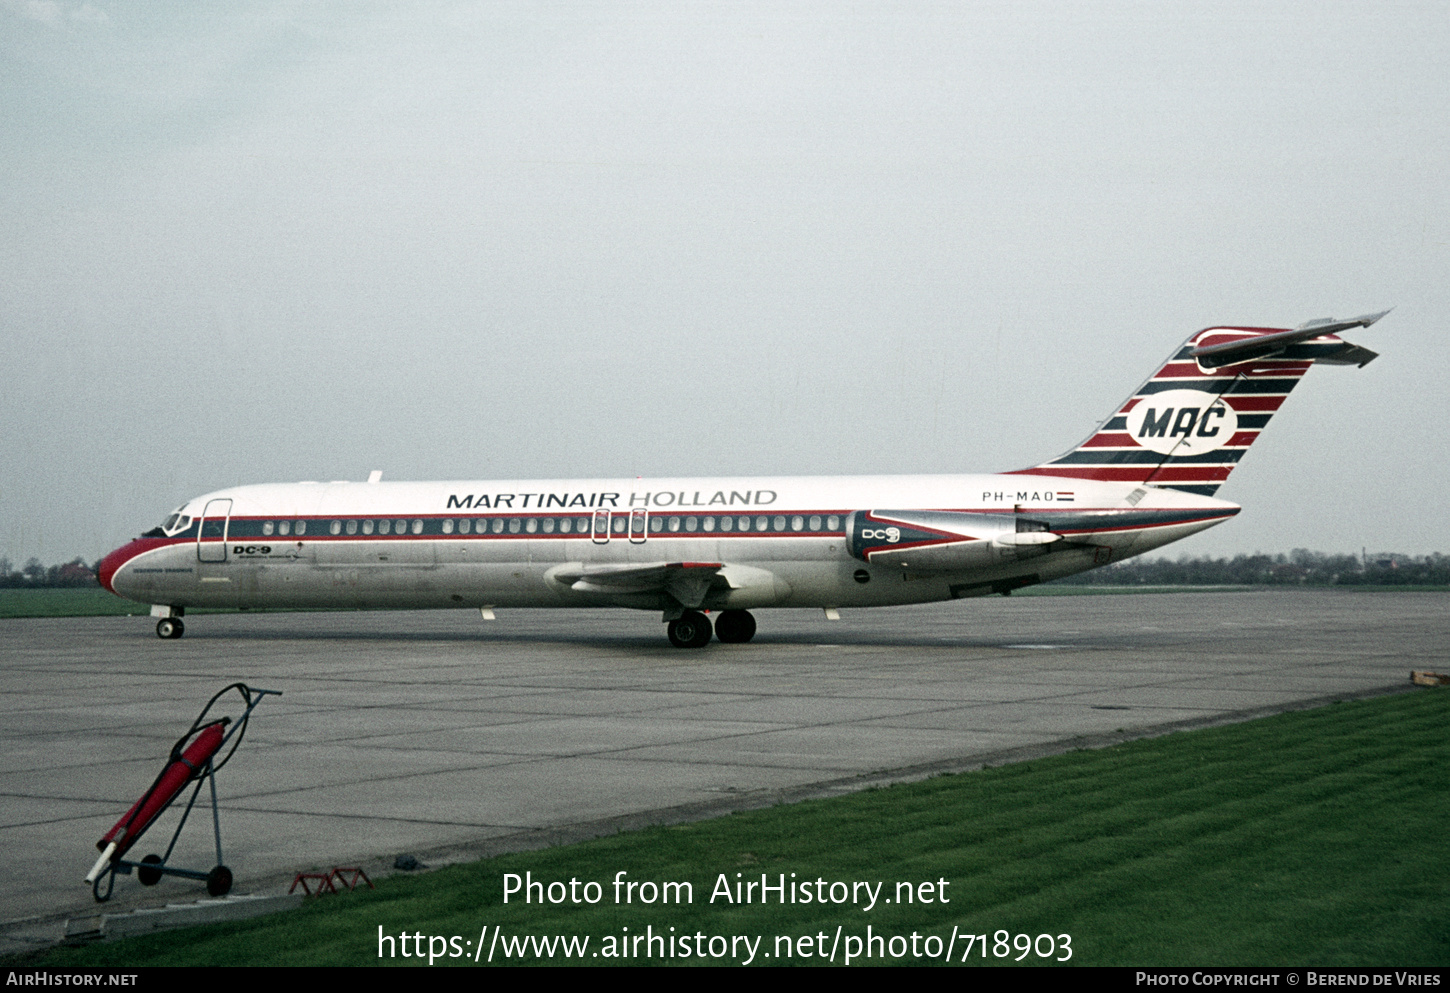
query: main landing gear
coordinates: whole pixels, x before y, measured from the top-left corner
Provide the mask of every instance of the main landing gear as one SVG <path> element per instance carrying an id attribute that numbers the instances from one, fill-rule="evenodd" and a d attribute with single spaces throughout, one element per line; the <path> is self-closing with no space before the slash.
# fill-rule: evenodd
<path id="1" fill-rule="evenodd" d="M 702 648 L 711 640 L 712 628 L 709 618 L 697 611 L 687 610 L 678 618 L 668 623 L 668 636 L 674 646 L 682 648 Z M 715 623 L 713 633 L 724 643 L 747 643 L 756 633 L 756 622 L 752 615 L 743 610 L 726 610 L 721 613 Z"/>
<path id="2" fill-rule="evenodd" d="M 726 610 L 721 613 L 715 623 L 715 634 L 722 643 L 745 643 L 751 640 L 757 629 L 756 621 L 750 613 L 744 610 Z"/>
<path id="3" fill-rule="evenodd" d="M 695 610 L 686 610 L 680 617 L 669 622 L 667 630 L 670 642 L 677 648 L 701 648 L 709 643 L 712 633 L 711 621 L 704 615 Z"/>
<path id="4" fill-rule="evenodd" d="M 168 617 L 158 621 L 156 627 L 157 637 L 164 639 L 177 639 L 183 636 L 184 630 L 184 624 L 180 618 Z"/>

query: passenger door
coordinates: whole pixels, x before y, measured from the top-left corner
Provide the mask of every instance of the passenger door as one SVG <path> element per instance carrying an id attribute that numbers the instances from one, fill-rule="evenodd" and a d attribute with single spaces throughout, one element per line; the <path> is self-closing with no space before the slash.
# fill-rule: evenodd
<path id="1" fill-rule="evenodd" d="M 227 558 L 227 533 L 232 499 L 215 499 L 207 502 L 198 529 L 197 557 L 199 562 L 225 562 Z"/>

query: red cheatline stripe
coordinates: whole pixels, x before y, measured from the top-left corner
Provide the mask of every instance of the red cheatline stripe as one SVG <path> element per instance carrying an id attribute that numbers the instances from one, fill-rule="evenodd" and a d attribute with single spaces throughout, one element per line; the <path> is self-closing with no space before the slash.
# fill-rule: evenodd
<path id="1" fill-rule="evenodd" d="M 1139 447 L 1129 433 L 1109 432 L 1101 432 L 1091 438 L 1080 447 L 1085 448 L 1128 448 Z"/>
<path id="2" fill-rule="evenodd" d="M 1258 395 L 1244 394 L 1235 394 L 1223 397 L 1236 412 L 1250 412 L 1277 411 L 1286 399 L 1287 394 L 1262 394 Z"/>
<path id="3" fill-rule="evenodd" d="M 1167 378 L 1194 378 L 1198 379 L 1211 378 L 1231 378 L 1218 373 L 1206 374 L 1199 369 L 1196 362 L 1169 362 L 1152 378 L 1156 379 Z"/>
<path id="4" fill-rule="evenodd" d="M 1220 482 L 1226 479 L 1232 470 L 1233 465 L 1209 466 L 1198 464 L 1191 466 L 1165 466 L 1153 473 L 1150 477 L 1154 483 L 1162 481 L 1183 482 Z"/>
<path id="5" fill-rule="evenodd" d="M 1115 447 L 1103 445 L 1091 446 L 1085 444 L 1069 454 L 1075 456 L 1088 451 L 1099 452 L 1101 456 L 1099 464 L 1089 461 L 1084 458 L 1074 458 L 1072 463 L 1051 462 L 1046 464 L 1076 464 L 1080 465 L 1103 464 L 1115 464 L 1113 457 L 1114 453 L 1125 452 L 1142 452 L 1146 450 L 1140 445 L 1126 445 Z M 1240 456 L 1252 440 L 1244 442 L 1232 442 L 1219 446 L 1215 451 L 1235 450 Z M 1184 456 L 1173 456 L 1166 454 L 1162 457 L 1166 460 Z M 1229 459 L 1224 459 L 1224 463 L 1229 463 Z M 1137 463 L 1144 465 L 1151 463 Z"/>

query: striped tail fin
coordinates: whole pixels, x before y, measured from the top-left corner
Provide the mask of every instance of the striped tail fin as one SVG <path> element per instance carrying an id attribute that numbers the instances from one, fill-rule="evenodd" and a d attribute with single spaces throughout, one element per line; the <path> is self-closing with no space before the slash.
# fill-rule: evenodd
<path id="1" fill-rule="evenodd" d="M 1364 366 L 1377 354 L 1342 340 L 1334 332 L 1373 324 L 1387 312 L 1341 321 L 1321 318 L 1294 329 L 1214 327 L 1193 334 L 1167 362 L 1078 447 L 1053 460 L 1017 473 L 1141 483 L 1212 496 L 1314 362 Z"/>

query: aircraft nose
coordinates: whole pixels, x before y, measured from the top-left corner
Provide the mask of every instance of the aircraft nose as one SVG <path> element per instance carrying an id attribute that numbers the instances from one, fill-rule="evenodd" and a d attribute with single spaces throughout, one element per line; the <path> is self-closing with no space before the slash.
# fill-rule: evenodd
<path id="1" fill-rule="evenodd" d="M 101 586 L 110 592 L 118 595 L 112 583 L 113 578 L 119 569 L 128 561 L 151 545 L 141 539 L 136 539 L 104 556 L 100 562 L 97 573 L 97 577 Z"/>

